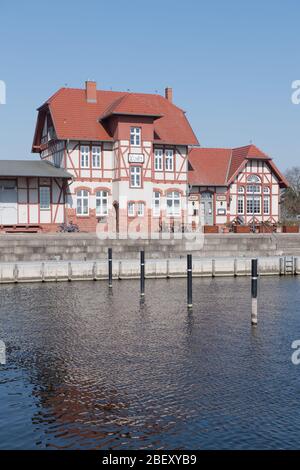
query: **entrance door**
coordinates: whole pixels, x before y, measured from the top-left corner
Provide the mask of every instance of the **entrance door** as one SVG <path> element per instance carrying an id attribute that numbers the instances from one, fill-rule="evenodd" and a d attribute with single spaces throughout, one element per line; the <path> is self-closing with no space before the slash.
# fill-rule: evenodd
<path id="1" fill-rule="evenodd" d="M 17 189 L 15 180 L 0 180 L 0 224 L 5 225 L 12 225 L 17 224 L 18 219 L 17 214 Z"/>
<path id="2" fill-rule="evenodd" d="M 200 217 L 201 215 L 201 222 L 205 225 L 213 225 L 213 194 L 208 192 L 203 192 L 205 193 L 201 193 L 201 199 L 200 203 L 201 211 Z"/>

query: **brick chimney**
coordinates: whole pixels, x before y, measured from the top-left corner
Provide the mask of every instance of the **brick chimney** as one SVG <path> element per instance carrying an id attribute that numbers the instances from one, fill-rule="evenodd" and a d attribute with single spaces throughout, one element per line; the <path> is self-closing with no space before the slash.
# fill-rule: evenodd
<path id="1" fill-rule="evenodd" d="M 87 102 L 90 103 L 97 103 L 97 94 L 96 87 L 96 83 L 97 82 L 88 80 L 85 82 L 86 98 Z"/>
<path id="2" fill-rule="evenodd" d="M 173 101 L 173 92 L 172 88 L 168 87 L 166 88 L 165 89 L 165 97 L 168 101 L 172 103 Z"/>

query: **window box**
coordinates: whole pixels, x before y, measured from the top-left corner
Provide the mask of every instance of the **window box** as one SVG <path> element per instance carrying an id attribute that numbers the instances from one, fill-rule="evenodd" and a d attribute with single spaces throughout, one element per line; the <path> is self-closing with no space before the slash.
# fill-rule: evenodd
<path id="1" fill-rule="evenodd" d="M 262 224 L 258 226 L 258 229 L 259 233 L 273 233 L 274 231 L 274 225 L 264 224 Z"/>
<path id="2" fill-rule="evenodd" d="M 283 233 L 299 233 L 299 226 L 295 225 L 283 225 L 282 230 Z"/>
<path id="3" fill-rule="evenodd" d="M 234 233 L 250 233 L 250 226 L 246 225 L 234 225 Z"/>
<path id="4" fill-rule="evenodd" d="M 208 225 L 204 225 L 204 233 L 219 233 L 219 227 L 215 225 L 211 226 Z"/>

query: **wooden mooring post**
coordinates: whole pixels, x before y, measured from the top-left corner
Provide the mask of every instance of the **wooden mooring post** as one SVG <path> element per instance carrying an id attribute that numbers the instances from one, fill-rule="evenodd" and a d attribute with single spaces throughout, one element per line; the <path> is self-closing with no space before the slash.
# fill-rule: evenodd
<path id="1" fill-rule="evenodd" d="M 109 288 L 112 288 L 112 248 L 109 248 L 108 251 L 108 272 Z"/>
<path id="2" fill-rule="evenodd" d="M 144 297 L 145 293 L 145 252 L 142 250 L 140 253 L 140 293 L 141 297 Z"/>
<path id="3" fill-rule="evenodd" d="M 258 321 L 257 302 L 258 279 L 258 260 L 256 259 L 252 259 L 251 262 L 251 325 L 256 326 Z"/>
<path id="4" fill-rule="evenodd" d="M 188 308 L 192 308 L 193 305 L 192 300 L 192 256 L 193 255 L 189 254 L 187 256 L 187 306 Z"/>

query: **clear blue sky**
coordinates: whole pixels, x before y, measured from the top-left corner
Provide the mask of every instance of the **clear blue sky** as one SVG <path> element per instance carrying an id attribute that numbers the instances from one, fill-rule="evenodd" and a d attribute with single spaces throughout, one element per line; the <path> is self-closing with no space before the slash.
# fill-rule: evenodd
<path id="1" fill-rule="evenodd" d="M 227 147 L 246 145 L 251 140 L 274 158 L 281 169 L 300 164 L 300 107 L 291 103 L 291 82 L 300 78 L 299 30 L 300 26 L 300 0 L 225 0 L 186 0 L 182 1 L 158 0 L 113 0 L 86 0 L 82 2 L 62 0 L 41 1 L 1 0 L 0 11 L 0 80 L 5 80 L 7 87 L 7 105 L 0 105 L 0 159 L 32 158 L 30 153 L 36 117 L 36 108 L 61 86 L 81 87 L 86 79 L 95 79 L 99 87 L 105 89 L 163 93 L 165 85 L 174 88 L 174 102 L 185 110 L 202 146 Z"/>

